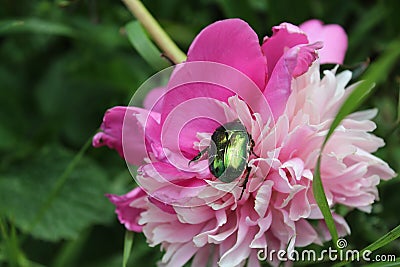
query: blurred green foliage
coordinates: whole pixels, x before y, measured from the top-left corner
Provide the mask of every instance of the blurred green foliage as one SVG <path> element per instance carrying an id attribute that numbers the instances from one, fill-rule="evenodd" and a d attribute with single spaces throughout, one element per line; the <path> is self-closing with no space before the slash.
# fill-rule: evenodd
<path id="1" fill-rule="evenodd" d="M 134 19 L 120 1 L 64 0 L 6 1 L 1 2 L 0 15 L 0 196 L 0 266 L 122 266 L 124 228 L 117 221 L 112 207 L 104 193 L 125 193 L 135 186 L 124 163 L 115 152 L 105 148 L 81 150 L 97 130 L 106 109 L 116 105 L 126 105 L 137 87 L 159 69 L 142 58 L 131 45 L 124 26 Z M 300 1 L 278 0 L 202 0 L 194 1 L 172 0 L 148 0 L 143 2 L 182 49 L 186 51 L 196 34 L 207 25 L 222 18 L 239 17 L 245 20 L 253 27 L 260 37 L 271 34 L 271 27 L 285 21 L 297 24 L 311 18 L 318 18 L 327 23 L 337 23 L 343 26 L 349 34 L 349 47 L 345 63 L 350 66 L 370 58 L 373 62 L 400 33 L 400 1 L 352 1 L 344 0 L 332 1 L 314 0 Z M 362 248 L 374 241 L 400 223 L 398 212 L 400 183 L 397 178 L 379 185 L 381 201 L 375 204 L 371 215 L 354 210 L 346 215 L 353 232 L 346 240 L 355 248 Z M 396 171 L 400 172 L 400 140 L 396 122 L 398 115 L 398 97 L 400 86 L 399 61 L 388 74 L 388 79 L 380 86 L 362 108 L 377 107 L 380 111 L 376 119 L 378 126 L 376 134 L 385 138 L 387 145 L 376 154 L 387 161 Z M 148 248 L 143 235 L 135 235 L 132 255 L 128 266 L 144 265 L 153 266 L 160 257 L 158 249 Z M 400 242 L 396 241 L 378 251 L 382 253 L 394 253 L 399 256 Z"/>

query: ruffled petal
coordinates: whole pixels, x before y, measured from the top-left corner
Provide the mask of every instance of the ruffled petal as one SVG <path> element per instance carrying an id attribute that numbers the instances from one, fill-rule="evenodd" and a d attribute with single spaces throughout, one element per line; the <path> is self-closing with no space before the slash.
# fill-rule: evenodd
<path id="1" fill-rule="evenodd" d="M 264 54 L 267 59 L 268 69 L 268 77 L 271 77 L 274 69 L 279 60 L 285 53 L 288 49 L 300 44 L 307 44 L 308 40 L 306 34 L 302 31 L 296 26 L 289 23 L 283 23 L 278 26 L 272 27 L 273 35 L 270 37 L 265 37 L 262 45 L 262 49 Z"/>
<path id="2" fill-rule="evenodd" d="M 306 33 L 310 43 L 321 41 L 323 42 L 324 46 L 319 52 L 320 62 L 321 64 L 330 63 L 342 64 L 343 63 L 348 44 L 348 39 L 346 34 L 344 30 L 341 26 L 334 24 L 323 25 L 323 22 L 318 20 L 309 20 L 300 25 L 300 29 Z"/>
<path id="3" fill-rule="evenodd" d="M 284 110 L 291 91 L 291 87 L 292 79 L 305 73 L 311 65 L 318 57 L 316 50 L 320 49 L 322 46 L 322 42 L 309 45 L 299 45 L 292 48 L 285 52 L 285 54 L 279 59 L 272 73 L 265 90 L 264 93 L 271 108 L 275 119 L 279 117 Z"/>
<path id="4" fill-rule="evenodd" d="M 154 112 L 150 112 L 144 109 L 133 107 L 126 107 L 118 106 L 108 110 L 105 114 L 101 128 L 102 132 L 97 133 L 94 137 L 92 143 L 94 147 L 100 147 L 105 145 L 112 149 L 117 150 L 120 156 L 124 158 L 128 162 L 135 165 L 141 165 L 150 150 L 146 149 L 146 139 L 150 142 L 154 142 L 158 139 L 157 135 L 158 131 L 155 130 L 159 119 L 159 114 Z M 147 128 L 151 128 L 151 131 L 146 131 L 146 138 L 145 135 L 145 124 Z"/>
<path id="5" fill-rule="evenodd" d="M 145 211 L 146 205 L 146 199 L 147 195 L 139 186 L 128 193 L 124 195 L 120 196 L 112 194 L 108 194 L 106 195 L 109 199 L 116 207 L 115 211 L 121 224 L 124 224 L 127 229 L 131 231 L 138 232 L 142 232 L 142 225 L 139 224 L 139 219 L 141 212 Z"/>
<path id="6" fill-rule="evenodd" d="M 103 121 L 101 127 L 102 132 L 97 133 L 93 138 L 92 143 L 93 147 L 100 147 L 105 145 L 112 149 L 117 150 L 121 157 L 123 157 L 122 140 L 122 126 L 124 118 L 126 107 L 120 107 L 118 106 L 107 110 L 103 118 Z"/>

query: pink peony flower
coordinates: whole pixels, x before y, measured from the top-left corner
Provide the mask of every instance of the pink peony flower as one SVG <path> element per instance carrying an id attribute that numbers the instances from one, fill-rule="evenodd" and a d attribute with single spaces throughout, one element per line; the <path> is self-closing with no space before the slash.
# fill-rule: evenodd
<path id="1" fill-rule="evenodd" d="M 248 24 L 237 18 L 217 22 L 204 29 L 196 38 L 189 49 L 187 62 L 176 67 L 166 88 L 155 91 L 145 100 L 145 108 L 127 107 L 115 107 L 106 113 L 102 126 L 103 132 L 97 134 L 92 141 L 95 146 L 106 145 L 117 150 L 131 164 L 140 165 L 136 180 L 142 186 L 123 196 L 108 196 L 115 205 L 119 220 L 130 230 L 143 232 L 151 246 L 160 245 L 165 252 L 159 266 L 181 266 L 192 259 L 192 266 L 260 266 L 257 254 L 260 249 L 292 249 L 314 243 L 319 244 L 331 238 L 323 221 L 323 217 L 313 197 L 312 186 L 314 167 L 324 138 L 340 106 L 355 85 L 346 87 L 352 75 L 347 71 L 336 74 L 336 69 L 324 72 L 324 77 L 320 79 L 318 52 L 323 62 L 342 63 L 347 44 L 346 34 L 339 26 L 323 26 L 317 21 L 306 22 L 301 28 L 285 23 L 273 28 L 273 35 L 267 38 L 259 45 L 257 36 Z M 341 204 L 367 212 L 378 197 L 377 185 L 381 179 L 391 179 L 395 174 L 386 163 L 371 154 L 384 145 L 383 140 L 373 135 L 375 110 L 354 113 L 346 118 L 335 132 L 323 152 L 321 174 L 329 205 Z M 249 155 L 248 164 L 251 168 L 246 187 L 244 185 L 246 173 L 228 184 L 211 175 L 206 158 L 188 166 L 188 162 L 210 144 L 210 136 L 218 126 L 237 119 L 243 124 L 254 142 L 254 155 Z M 350 234 L 350 229 L 342 216 L 333 214 L 340 235 Z M 311 224 L 310 220 L 318 221 L 319 225 Z M 314 29 L 324 34 L 315 34 Z"/>

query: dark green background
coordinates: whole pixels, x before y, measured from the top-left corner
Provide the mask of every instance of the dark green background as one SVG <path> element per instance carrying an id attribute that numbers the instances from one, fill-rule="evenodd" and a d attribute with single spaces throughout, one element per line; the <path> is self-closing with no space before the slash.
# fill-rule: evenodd
<path id="1" fill-rule="evenodd" d="M 108 192 L 122 194 L 135 186 L 123 161 L 114 150 L 89 148 L 80 159 L 77 152 L 89 141 L 100 125 L 105 110 L 116 105 L 126 105 L 137 87 L 158 70 L 151 67 L 138 55 L 129 42 L 123 28 L 133 17 L 120 1 L 92 0 L 61 1 L 29 0 L 21 1 L 1 0 L 0 5 L 0 202 L 0 266 L 121 266 L 123 248 L 124 228 L 117 222 L 113 207 L 103 195 Z M 299 1 L 279 0 L 275 1 L 181 0 L 149 0 L 143 2 L 184 52 L 196 35 L 206 25 L 223 18 L 239 17 L 245 20 L 253 27 L 260 37 L 271 34 L 271 27 L 285 21 L 297 24 L 311 18 L 318 18 L 327 23 L 342 24 L 349 36 L 349 48 L 344 64 L 351 66 L 369 58 L 373 62 L 400 33 L 400 1 L 327 1 L 319 0 Z M 371 215 L 352 210 L 346 217 L 352 229 L 352 235 L 346 238 L 353 248 L 361 248 L 372 242 L 399 224 L 400 185 L 397 178 L 379 186 L 381 201 L 375 205 Z M 385 138 L 387 145 L 377 153 L 398 172 L 400 168 L 400 154 L 399 133 L 395 125 L 400 81 L 399 72 L 400 62 L 396 63 L 385 80 L 362 108 L 378 107 L 380 112 L 375 120 L 378 124 L 377 135 Z M 129 266 L 153 266 L 160 257 L 159 248 L 148 248 L 143 236 L 135 234 L 134 247 Z M 378 252 L 400 255 L 400 242 L 395 241 Z M 342 207 L 339 212 L 348 213 Z"/>

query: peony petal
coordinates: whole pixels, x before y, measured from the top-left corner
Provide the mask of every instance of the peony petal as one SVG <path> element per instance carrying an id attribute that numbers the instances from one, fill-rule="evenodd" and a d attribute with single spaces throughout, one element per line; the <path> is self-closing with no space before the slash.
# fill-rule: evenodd
<path id="1" fill-rule="evenodd" d="M 162 109 L 163 97 L 164 93 L 165 95 L 166 89 L 163 87 L 159 87 L 151 90 L 146 96 L 143 102 L 143 105 L 145 109 L 160 113 Z"/>
<path id="2" fill-rule="evenodd" d="M 281 115 L 284 110 L 291 91 L 291 87 L 292 79 L 301 75 L 307 71 L 311 65 L 317 58 L 317 54 L 316 50 L 320 49 L 322 44 L 319 43 L 308 45 L 298 45 L 288 50 L 278 61 L 272 73 L 265 90 L 264 93 L 271 108 L 275 119 L 276 119 Z"/>
<path id="3" fill-rule="evenodd" d="M 211 101 L 228 102 L 229 97 L 236 95 L 245 102 L 253 112 L 260 113 L 263 119 L 268 120 L 271 114 L 269 106 L 260 88 L 247 76 L 240 71 L 228 65 L 212 62 L 194 62 L 182 63 L 176 67 L 169 81 L 163 103 L 161 125 L 173 110 L 178 115 L 186 115 L 186 110 L 182 107 L 187 105 L 187 101 L 192 100 L 189 112 L 198 112 L 195 114 L 200 115 L 197 109 L 204 109 L 203 105 L 208 105 L 203 98 L 208 99 Z M 225 112 L 220 108 L 223 111 L 214 114 L 209 118 L 217 121 Z M 200 99 L 197 104 L 196 99 Z"/>
<path id="4" fill-rule="evenodd" d="M 106 111 L 105 116 L 104 114 L 103 121 L 101 127 L 102 132 L 97 133 L 94 137 L 92 143 L 93 147 L 100 147 L 105 145 L 112 149 L 117 150 L 121 157 L 123 157 L 122 140 L 122 128 L 123 120 L 125 115 L 126 107 L 115 107 Z"/>
<path id="5" fill-rule="evenodd" d="M 226 64 L 242 72 L 255 82 L 259 88 L 263 89 L 265 85 L 266 64 L 265 59 L 261 51 L 257 34 L 253 30 L 247 23 L 239 19 L 226 19 L 212 24 L 202 30 L 192 43 L 188 51 L 187 62 L 196 61 L 209 61 Z"/>
<path id="6" fill-rule="evenodd" d="M 272 27 L 273 33 L 272 37 L 265 37 L 263 42 L 262 47 L 263 52 L 267 59 L 268 69 L 268 77 L 271 77 L 274 69 L 276 65 L 279 60 L 285 53 L 289 49 L 297 45 L 302 44 L 307 44 L 308 40 L 306 34 L 303 32 L 296 26 L 289 23 L 283 23 L 278 26 Z"/>
<path id="7" fill-rule="evenodd" d="M 194 150 L 194 144 L 197 140 L 197 132 L 206 133 L 213 133 L 217 127 L 227 122 L 226 119 L 224 109 L 214 98 L 200 97 L 194 97 L 180 103 L 180 104 L 170 111 L 163 122 L 162 129 L 161 138 L 164 149 L 167 149 L 179 155 L 181 150 L 185 157 L 177 158 L 175 164 L 181 168 L 187 167 L 188 159 L 192 159 L 200 151 Z M 166 99 L 167 99 L 173 95 L 169 95 Z M 175 93 L 171 91 L 171 94 Z"/>
<path id="8" fill-rule="evenodd" d="M 145 157 L 147 157 L 147 152 L 145 144 L 144 127 L 144 123 L 148 122 L 152 129 L 153 130 L 148 132 L 153 134 L 150 139 L 154 141 L 157 138 L 153 135 L 158 131 L 155 131 L 156 119 L 160 116 L 155 113 L 151 113 L 144 109 L 133 107 L 126 107 L 118 106 L 108 110 L 105 114 L 101 128 L 102 132 L 97 133 L 94 137 L 92 143 L 94 147 L 100 147 L 105 145 L 112 149 L 117 150 L 121 157 L 124 157 L 127 162 L 136 165 L 142 164 Z"/>
<path id="9" fill-rule="evenodd" d="M 190 260 L 190 259 L 198 250 L 198 248 L 194 246 L 192 242 L 187 242 L 189 243 L 176 243 L 174 244 L 179 246 L 169 260 L 169 263 L 165 265 L 165 267 L 169 267 L 184 266 L 186 262 Z M 162 260 L 164 262 L 167 254 L 165 254 Z"/>
<path id="10" fill-rule="evenodd" d="M 296 234 L 297 232 L 296 239 L 296 246 L 301 247 L 307 246 L 308 245 L 312 243 L 316 243 L 317 244 L 322 245 L 321 240 L 320 240 L 316 231 L 308 221 L 304 219 L 302 219 L 296 222 Z"/>
<path id="11" fill-rule="evenodd" d="M 308 38 L 310 43 L 321 41 L 324 43 L 324 47 L 319 51 L 320 60 L 321 64 L 330 63 L 334 63 L 341 64 L 343 63 L 348 43 L 347 36 L 345 32 L 341 26 L 334 24 L 330 24 L 324 26 L 322 22 L 318 20 L 309 20 L 300 25 L 300 29 L 306 32 Z"/>
<path id="12" fill-rule="evenodd" d="M 106 195 L 109 199 L 116 207 L 116 212 L 119 220 L 128 230 L 136 232 L 142 232 L 142 225 L 139 224 L 139 219 L 141 212 L 145 211 L 147 195 L 139 186 L 128 193 L 124 195 L 120 196 L 112 194 L 108 194 Z M 132 202 L 134 202 L 135 206 L 131 206 Z"/>
<path id="13" fill-rule="evenodd" d="M 173 206 L 170 205 L 157 199 L 152 196 L 149 196 L 148 198 L 149 202 L 153 204 L 163 211 L 170 214 L 176 214 L 175 210 L 174 210 Z"/>

